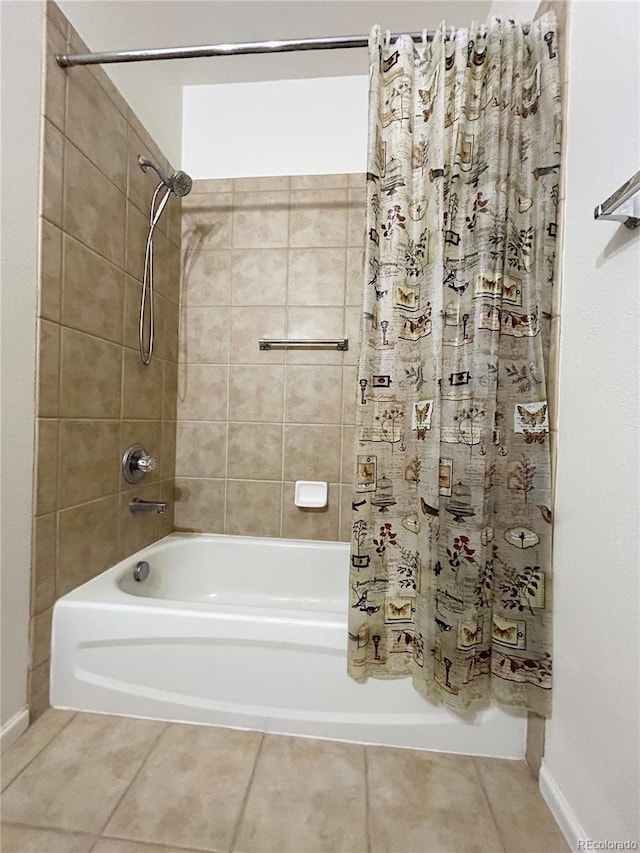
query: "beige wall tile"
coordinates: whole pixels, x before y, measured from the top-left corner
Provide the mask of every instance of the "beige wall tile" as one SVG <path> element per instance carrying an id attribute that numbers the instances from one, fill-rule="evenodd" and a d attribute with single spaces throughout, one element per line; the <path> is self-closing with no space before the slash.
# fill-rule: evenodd
<path id="1" fill-rule="evenodd" d="M 221 421 L 227 419 L 227 391 L 228 369 L 227 365 L 181 365 L 178 377 L 178 420 L 206 420 Z"/>
<path id="2" fill-rule="evenodd" d="M 43 165 L 41 211 L 43 216 L 57 226 L 62 226 L 63 177 L 64 138 L 61 133 L 52 123 L 45 119 L 43 123 Z"/>
<path id="3" fill-rule="evenodd" d="M 308 175 L 292 176 L 290 179 L 290 188 L 293 190 L 346 188 L 348 185 L 348 174 L 327 174 L 325 175 Z"/>
<path id="4" fill-rule="evenodd" d="M 122 492 L 119 497 L 118 526 L 118 547 L 115 560 L 119 561 L 145 547 L 160 538 L 160 514 L 154 512 L 132 513 L 129 507 L 129 502 L 135 498 L 148 501 L 161 501 L 161 488 L 159 483 L 142 483 L 127 492 Z"/>
<path id="5" fill-rule="evenodd" d="M 357 365 L 359 360 L 361 331 L 362 311 L 360 307 L 345 307 L 345 335 L 349 341 L 349 348 L 344 355 L 344 361 L 345 365 Z"/>
<path id="6" fill-rule="evenodd" d="M 259 350 L 259 338 L 283 338 L 285 334 L 285 308 L 271 307 L 232 307 L 230 311 L 230 363 L 235 364 L 279 364 L 284 363 L 285 357 L 284 351 L 278 349 L 263 351 Z"/>
<path id="7" fill-rule="evenodd" d="M 266 248 L 285 247 L 288 242 L 289 218 L 289 196 L 287 191 L 241 193 L 234 195 L 233 226 L 233 248 Z"/>
<path id="8" fill-rule="evenodd" d="M 87 421 L 61 420 L 60 425 L 60 464 L 58 490 L 58 508 L 63 508 L 87 502 L 113 493 L 118 490 L 121 454 L 119 448 L 120 423 L 116 421 Z"/>
<path id="9" fill-rule="evenodd" d="M 325 424 L 332 423 L 337 424 L 341 423 L 342 380 L 342 368 L 330 366 L 292 366 L 287 368 L 285 415 L 286 421 L 290 423 Z"/>
<path id="10" fill-rule="evenodd" d="M 62 291 L 62 324 L 119 343 L 122 335 L 122 320 L 124 293 L 124 273 L 107 261 L 66 234 L 64 240 L 64 271 Z"/>
<path id="11" fill-rule="evenodd" d="M 66 74 L 64 69 L 59 66 L 55 58 L 56 53 L 66 53 L 66 36 L 57 26 L 47 26 L 46 39 L 45 78 L 44 84 L 45 88 L 44 113 L 46 117 L 64 133 L 66 86 Z"/>
<path id="12" fill-rule="evenodd" d="M 138 354 L 125 349 L 123 354 L 122 399 L 122 418 L 129 419 L 159 420 L 162 415 L 162 399 L 163 363 L 157 358 L 153 358 L 149 365 L 143 365 Z"/>
<path id="13" fill-rule="evenodd" d="M 125 197 L 87 158 L 67 142 L 65 146 L 64 197 L 64 230 L 120 268 L 124 266 L 125 230 Z"/>
<path id="14" fill-rule="evenodd" d="M 224 512 L 225 480 L 197 479 L 190 479 L 177 477 L 175 481 L 175 529 L 183 531 L 219 533 L 224 532 Z"/>
<path id="15" fill-rule="evenodd" d="M 60 322 L 62 258 L 62 232 L 56 227 L 52 225 L 45 219 L 40 218 L 41 228 L 41 264 L 39 298 L 39 316 L 55 322 Z"/>
<path id="16" fill-rule="evenodd" d="M 151 753 L 134 785 L 119 805 L 107 826 L 106 832 L 117 836 L 167 844 L 174 850 L 181 846 L 215 850 L 230 850 L 236 824 L 240 814 L 262 736 L 259 732 L 234 731 L 204 726 L 169 726 Z M 148 790 L 154 790 L 154 796 L 149 799 Z"/>
<path id="17" fill-rule="evenodd" d="M 177 365 L 166 362 L 163 365 L 163 394 L 162 398 L 163 402 L 162 413 L 163 420 L 176 420 L 177 400 L 178 378 L 178 369 Z"/>
<path id="18" fill-rule="evenodd" d="M 161 500 L 167 504 L 167 512 L 159 516 L 159 536 L 164 537 L 171 533 L 175 528 L 175 481 L 172 479 L 161 481 L 160 488 Z"/>
<path id="19" fill-rule="evenodd" d="M 127 124 L 124 117 L 92 74 L 81 73 L 82 69 L 77 69 L 78 73 L 69 73 L 68 78 L 65 133 L 68 139 L 124 193 L 126 189 L 127 165 Z M 108 132 L 95 133 L 97 124 L 108 128 Z"/>
<path id="20" fill-rule="evenodd" d="M 227 424 L 219 422 L 200 422 L 180 421 L 177 426 L 176 447 L 176 476 L 181 477 L 224 478 L 226 466 L 226 438 Z"/>
<path id="21" fill-rule="evenodd" d="M 193 183 L 191 195 L 218 193 L 231 193 L 233 190 L 233 179 L 229 178 L 219 179 L 198 179 L 193 181 Z"/>
<path id="22" fill-rule="evenodd" d="M 229 386 L 229 421 L 280 423 L 283 418 L 284 367 L 276 365 L 264 366 L 249 366 L 235 365 L 230 369 Z"/>
<path id="23" fill-rule="evenodd" d="M 352 485 L 354 480 L 355 458 L 356 454 L 355 449 L 355 428 L 352 426 L 342 426 L 342 433 L 341 473 L 340 479 L 340 483 Z"/>
<path id="24" fill-rule="evenodd" d="M 347 227 L 347 189 L 327 190 L 300 190 L 291 192 L 290 246 L 299 246 L 317 247 L 344 246 Z"/>
<path id="25" fill-rule="evenodd" d="M 320 426 L 287 424 L 284 429 L 284 461 L 283 478 L 290 481 L 301 480 L 324 481 L 333 483 L 339 482 L 340 470 L 341 426 Z"/>
<path id="26" fill-rule="evenodd" d="M 64 36 L 65 40 L 64 44 L 66 45 L 67 25 L 67 20 L 57 4 L 51 0 L 47 0 L 46 5 L 46 22 L 47 32 L 54 31 Z"/>
<path id="27" fill-rule="evenodd" d="M 126 206 L 126 259 L 125 268 L 128 273 L 140 283 L 143 279 L 145 250 L 148 233 L 148 217 L 143 214 L 132 204 L 128 202 Z M 156 282 L 157 240 L 154 231 L 154 286 Z"/>
<path id="28" fill-rule="evenodd" d="M 231 423 L 228 426 L 228 451 L 227 476 L 231 479 L 282 480 L 282 472 L 283 427 L 279 424 L 253 424 Z"/>
<path id="29" fill-rule="evenodd" d="M 286 305 L 287 267 L 287 250 L 283 248 L 269 249 L 235 249 L 232 255 L 232 297 L 234 305 L 253 306 L 261 305 L 282 306 Z"/>
<path id="30" fill-rule="evenodd" d="M 182 209 L 182 248 L 185 253 L 195 244 L 203 251 L 219 248 L 230 248 L 231 244 L 232 206 L 232 193 L 212 193 L 208 194 L 187 195 L 183 200 Z"/>
<path id="31" fill-rule="evenodd" d="M 362 249 L 358 248 L 347 248 L 346 275 L 346 305 L 361 307 L 363 303 L 364 289 L 364 254 Z"/>
<path id="32" fill-rule="evenodd" d="M 33 670 L 42 663 L 50 658 L 51 648 L 51 633 L 53 608 L 51 607 L 34 616 L 30 620 L 30 665 Z"/>
<path id="33" fill-rule="evenodd" d="M 182 305 L 193 307 L 198 306 L 226 306 L 230 304 L 231 298 L 231 251 L 227 249 L 216 249 L 205 251 L 200 248 L 196 236 L 183 239 L 184 278 L 182 290 Z"/>
<path id="34" fill-rule="evenodd" d="M 36 426 L 36 450 L 35 454 L 36 466 L 36 490 L 35 513 L 39 515 L 54 511 L 57 507 L 57 481 L 59 420 L 47 420 L 38 418 Z"/>
<path id="35" fill-rule="evenodd" d="M 181 246 L 182 222 L 182 200 L 174 196 L 168 206 L 166 222 L 167 226 L 167 237 L 179 250 Z"/>
<path id="36" fill-rule="evenodd" d="M 125 274 L 124 279 L 124 306 L 122 326 L 122 342 L 124 346 L 138 351 L 139 345 L 139 317 L 142 288 L 141 283 L 129 275 Z"/>
<path id="37" fill-rule="evenodd" d="M 173 479 L 175 475 L 176 459 L 176 422 L 164 420 L 161 425 L 162 427 L 162 433 L 161 454 L 159 462 L 159 470 L 161 479 Z"/>
<path id="38" fill-rule="evenodd" d="M 32 615 L 40 613 L 53 605 L 55 598 L 55 585 L 57 541 L 56 528 L 56 513 L 46 515 L 35 518 L 33 525 L 33 549 L 32 554 L 31 577 L 30 611 Z"/>
<path id="39" fill-rule="evenodd" d="M 160 159 L 156 146 L 151 146 L 144 142 L 132 126 L 128 125 L 126 161 L 127 181 L 127 194 L 128 198 L 148 220 L 153 193 L 159 181 L 156 174 L 151 170 L 143 171 L 138 162 L 138 156 L 141 155 L 157 164 Z M 165 211 L 158 222 L 157 229 L 162 233 L 167 233 L 168 207 Z"/>
<path id="40" fill-rule="evenodd" d="M 58 559 L 56 583 L 56 593 L 58 597 L 73 589 L 95 576 L 117 561 L 118 507 L 118 495 L 113 495 L 102 499 L 70 509 L 60 511 L 58 519 Z"/>
<path id="41" fill-rule="evenodd" d="M 155 332 L 157 336 L 158 352 L 159 357 L 175 363 L 178 361 L 178 334 L 180 318 L 179 310 L 178 306 L 169 300 L 157 294 L 156 297 L 156 302 L 158 325 Z"/>
<path id="42" fill-rule="evenodd" d="M 43 319 L 39 321 L 38 368 L 38 399 L 37 412 L 40 417 L 56 417 L 59 412 L 59 386 L 60 326 Z"/>
<path id="43" fill-rule="evenodd" d="M 338 541 L 348 542 L 351 540 L 353 519 L 353 511 L 352 507 L 353 497 L 353 490 L 351 486 L 340 485 L 340 492 L 339 529 Z"/>
<path id="44" fill-rule="evenodd" d="M 364 172 L 360 172 L 358 173 L 353 173 L 348 175 L 348 183 L 349 187 L 366 187 L 366 176 Z"/>
<path id="45" fill-rule="evenodd" d="M 3 815 L 4 820 L 99 833 L 121 797 L 134 778 L 166 724 L 158 722 L 97 714 L 78 714 L 33 761 L 4 794 Z"/>
<path id="46" fill-rule="evenodd" d="M 120 420 L 119 425 L 118 450 L 116 455 L 117 461 L 118 474 L 116 490 L 133 492 L 140 487 L 159 481 L 167 476 L 162 470 L 163 460 L 162 456 L 163 440 L 163 422 L 157 420 L 153 421 L 131 420 Z M 142 481 L 138 484 L 129 484 L 124 480 L 121 470 L 121 460 L 125 450 L 133 444 L 142 444 L 150 455 L 155 458 L 158 463 L 158 468 L 154 471 L 146 473 Z"/>
<path id="47" fill-rule="evenodd" d="M 269 176 L 265 177 L 255 177 L 237 178 L 233 180 L 233 188 L 234 192 L 259 192 L 288 190 L 291 179 L 287 176 Z"/>
<path id="48" fill-rule="evenodd" d="M 353 188 L 348 190 L 348 218 L 347 237 L 349 246 L 361 247 L 365 244 L 366 204 L 365 189 L 355 189 Z"/>
<path id="49" fill-rule="evenodd" d="M 329 485 L 327 507 L 320 509 L 310 509 L 297 507 L 294 503 L 294 492 L 295 484 L 291 482 L 284 482 L 283 487 L 283 503 L 282 536 L 288 538 L 333 541 L 338 540 L 338 524 L 340 493 L 340 486 L 333 484 Z"/>
<path id="50" fill-rule="evenodd" d="M 356 400 L 359 399 L 359 388 L 357 384 L 357 368 L 353 366 L 345 366 L 343 369 L 343 389 L 342 412 L 342 421 L 343 425 L 351 425 L 355 423 L 355 418 Z"/>
<path id="51" fill-rule="evenodd" d="M 50 661 L 48 660 L 38 666 L 28 671 L 27 692 L 30 721 L 32 723 L 40 717 L 49 707 Z M 3 819 L 7 819 L 6 813 L 3 806 Z"/>
<path id="52" fill-rule="evenodd" d="M 288 305 L 308 305 L 343 306 L 345 298 L 345 282 L 346 256 L 345 249 L 315 249 L 291 249 L 289 255 L 288 290 Z"/>
<path id="53" fill-rule="evenodd" d="M 238 480 L 227 480 L 227 488 L 225 533 L 235 535 L 276 537 L 280 535 L 280 512 L 282 483 Z"/>
<path id="54" fill-rule="evenodd" d="M 77 418 L 120 418 L 120 393 L 122 362 L 122 349 L 116 345 L 67 328 L 62 328 L 61 353 L 61 364 L 60 413 L 62 417 Z"/>
<path id="55" fill-rule="evenodd" d="M 537 780 L 539 776 L 540 770 L 545 748 L 545 730 L 546 722 L 544 718 L 530 711 L 527 716 L 526 747 L 525 757 L 527 764 Z"/>
<path id="56" fill-rule="evenodd" d="M 344 317 L 344 307 L 288 307 L 287 312 L 287 338 L 299 338 L 307 340 L 318 339 L 341 338 L 345 336 Z M 336 349 L 310 348 L 294 348 L 286 351 L 286 364 L 342 364 L 344 359 L 344 353 Z"/>
<path id="57" fill-rule="evenodd" d="M 183 307 L 182 312 L 181 336 L 179 347 L 180 363 L 209 363 L 226 364 L 229 360 L 229 309 L 220 307 Z"/>

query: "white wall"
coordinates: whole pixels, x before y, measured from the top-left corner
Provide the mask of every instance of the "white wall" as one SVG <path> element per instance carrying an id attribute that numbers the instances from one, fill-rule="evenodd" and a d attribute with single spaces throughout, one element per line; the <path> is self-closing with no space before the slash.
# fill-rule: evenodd
<path id="1" fill-rule="evenodd" d="M 548 724 L 544 772 L 563 794 L 577 824 L 573 831 L 596 840 L 640 840 L 639 575 L 639 356 L 640 228 L 633 232 L 611 222 L 593 221 L 593 209 L 640 168 L 640 3 L 608 2 L 574 2 L 571 7 L 564 269 L 562 309 L 556 526 L 554 544 L 555 664 L 553 717 Z"/>
<path id="2" fill-rule="evenodd" d="M 31 534 L 34 415 L 38 213 L 42 54 L 44 27 L 44 7 L 42 2 L 15 2 L 4 0 L 0 4 L 2 61 L 1 70 L 2 120 L 2 254 L 1 327 L 2 331 L 1 536 L 0 576 L 1 582 L 1 668 L 2 672 L 1 721 L 3 726 L 26 706 Z"/>
<path id="3" fill-rule="evenodd" d="M 184 87 L 184 102 L 182 155 L 183 168 L 195 178 L 213 178 L 308 174 L 328 174 L 362 172 L 366 169 L 368 75 Z"/>

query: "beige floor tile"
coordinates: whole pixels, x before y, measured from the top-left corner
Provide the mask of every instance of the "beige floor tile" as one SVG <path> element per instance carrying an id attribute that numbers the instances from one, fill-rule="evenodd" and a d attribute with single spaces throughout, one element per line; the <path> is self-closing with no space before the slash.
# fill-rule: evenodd
<path id="1" fill-rule="evenodd" d="M 569 849 L 561 833 L 540 794 L 534 778 L 524 762 L 493 759 L 475 759 L 483 785 L 490 803 L 494 816 L 508 853 L 564 853 Z"/>
<path id="2" fill-rule="evenodd" d="M 165 724 L 103 715 L 78 714 L 31 763 L 6 790 L 3 801 L 3 818 L 8 821 L 48 827 L 98 833 L 123 793 L 132 780 Z"/>
<path id="3" fill-rule="evenodd" d="M 130 791 L 117 809 L 105 830 L 106 834 L 125 838 L 218 851 L 228 850 L 251 775 L 261 738 L 259 733 L 228 730 L 218 728 L 174 725 L 169 727 L 160 739 Z"/>
<path id="4" fill-rule="evenodd" d="M 375 747 L 368 747 L 367 751 L 369 796 L 369 824 L 372 853 L 477 853 L 499 853 L 504 849 L 479 782 L 471 757 Z"/>
<path id="5" fill-rule="evenodd" d="M 1 767 L 2 791 L 6 788 L 16 777 L 50 742 L 70 721 L 75 716 L 73 712 L 50 708 L 32 725 L 25 732 L 13 745 L 2 754 Z"/>
<path id="6" fill-rule="evenodd" d="M 3 823 L 1 829 L 0 843 L 3 853 L 89 853 L 95 840 L 93 835 L 63 832 L 49 829 L 42 829 L 26 826 L 20 826 Z"/>
<path id="7" fill-rule="evenodd" d="M 234 850 L 243 853 L 347 853 L 356 853 L 367 850 L 364 750 L 361 746 L 327 741 L 275 736 L 269 736 L 264 741 Z"/>
<path id="8" fill-rule="evenodd" d="M 98 842 L 91 853 L 192 853 L 186 848 L 177 848 L 173 845 L 170 847 L 134 841 L 134 842 L 102 837 Z"/>

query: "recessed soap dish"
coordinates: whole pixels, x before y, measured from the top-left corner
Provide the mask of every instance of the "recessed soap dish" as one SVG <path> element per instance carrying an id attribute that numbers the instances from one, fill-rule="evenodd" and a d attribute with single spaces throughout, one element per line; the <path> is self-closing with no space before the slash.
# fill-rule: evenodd
<path id="1" fill-rule="evenodd" d="M 328 488 L 327 482 L 317 481 L 295 481 L 295 487 L 294 502 L 296 506 L 303 508 L 322 508 L 327 506 Z"/>

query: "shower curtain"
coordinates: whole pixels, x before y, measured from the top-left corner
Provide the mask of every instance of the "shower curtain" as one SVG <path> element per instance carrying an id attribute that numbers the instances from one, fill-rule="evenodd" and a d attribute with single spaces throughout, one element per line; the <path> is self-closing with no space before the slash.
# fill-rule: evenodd
<path id="1" fill-rule="evenodd" d="M 370 37 L 370 84 L 365 287 L 356 412 L 356 467 L 350 574 L 349 673 L 355 680 L 412 676 L 416 690 L 460 710 L 488 697 L 549 716 L 551 681 L 551 547 L 552 531 L 547 374 L 558 204 L 561 114 L 555 18 L 548 14 L 527 26 L 500 19 L 456 31 L 440 26 L 432 43 L 414 44 L 407 35 L 390 45 L 376 26 Z"/>

